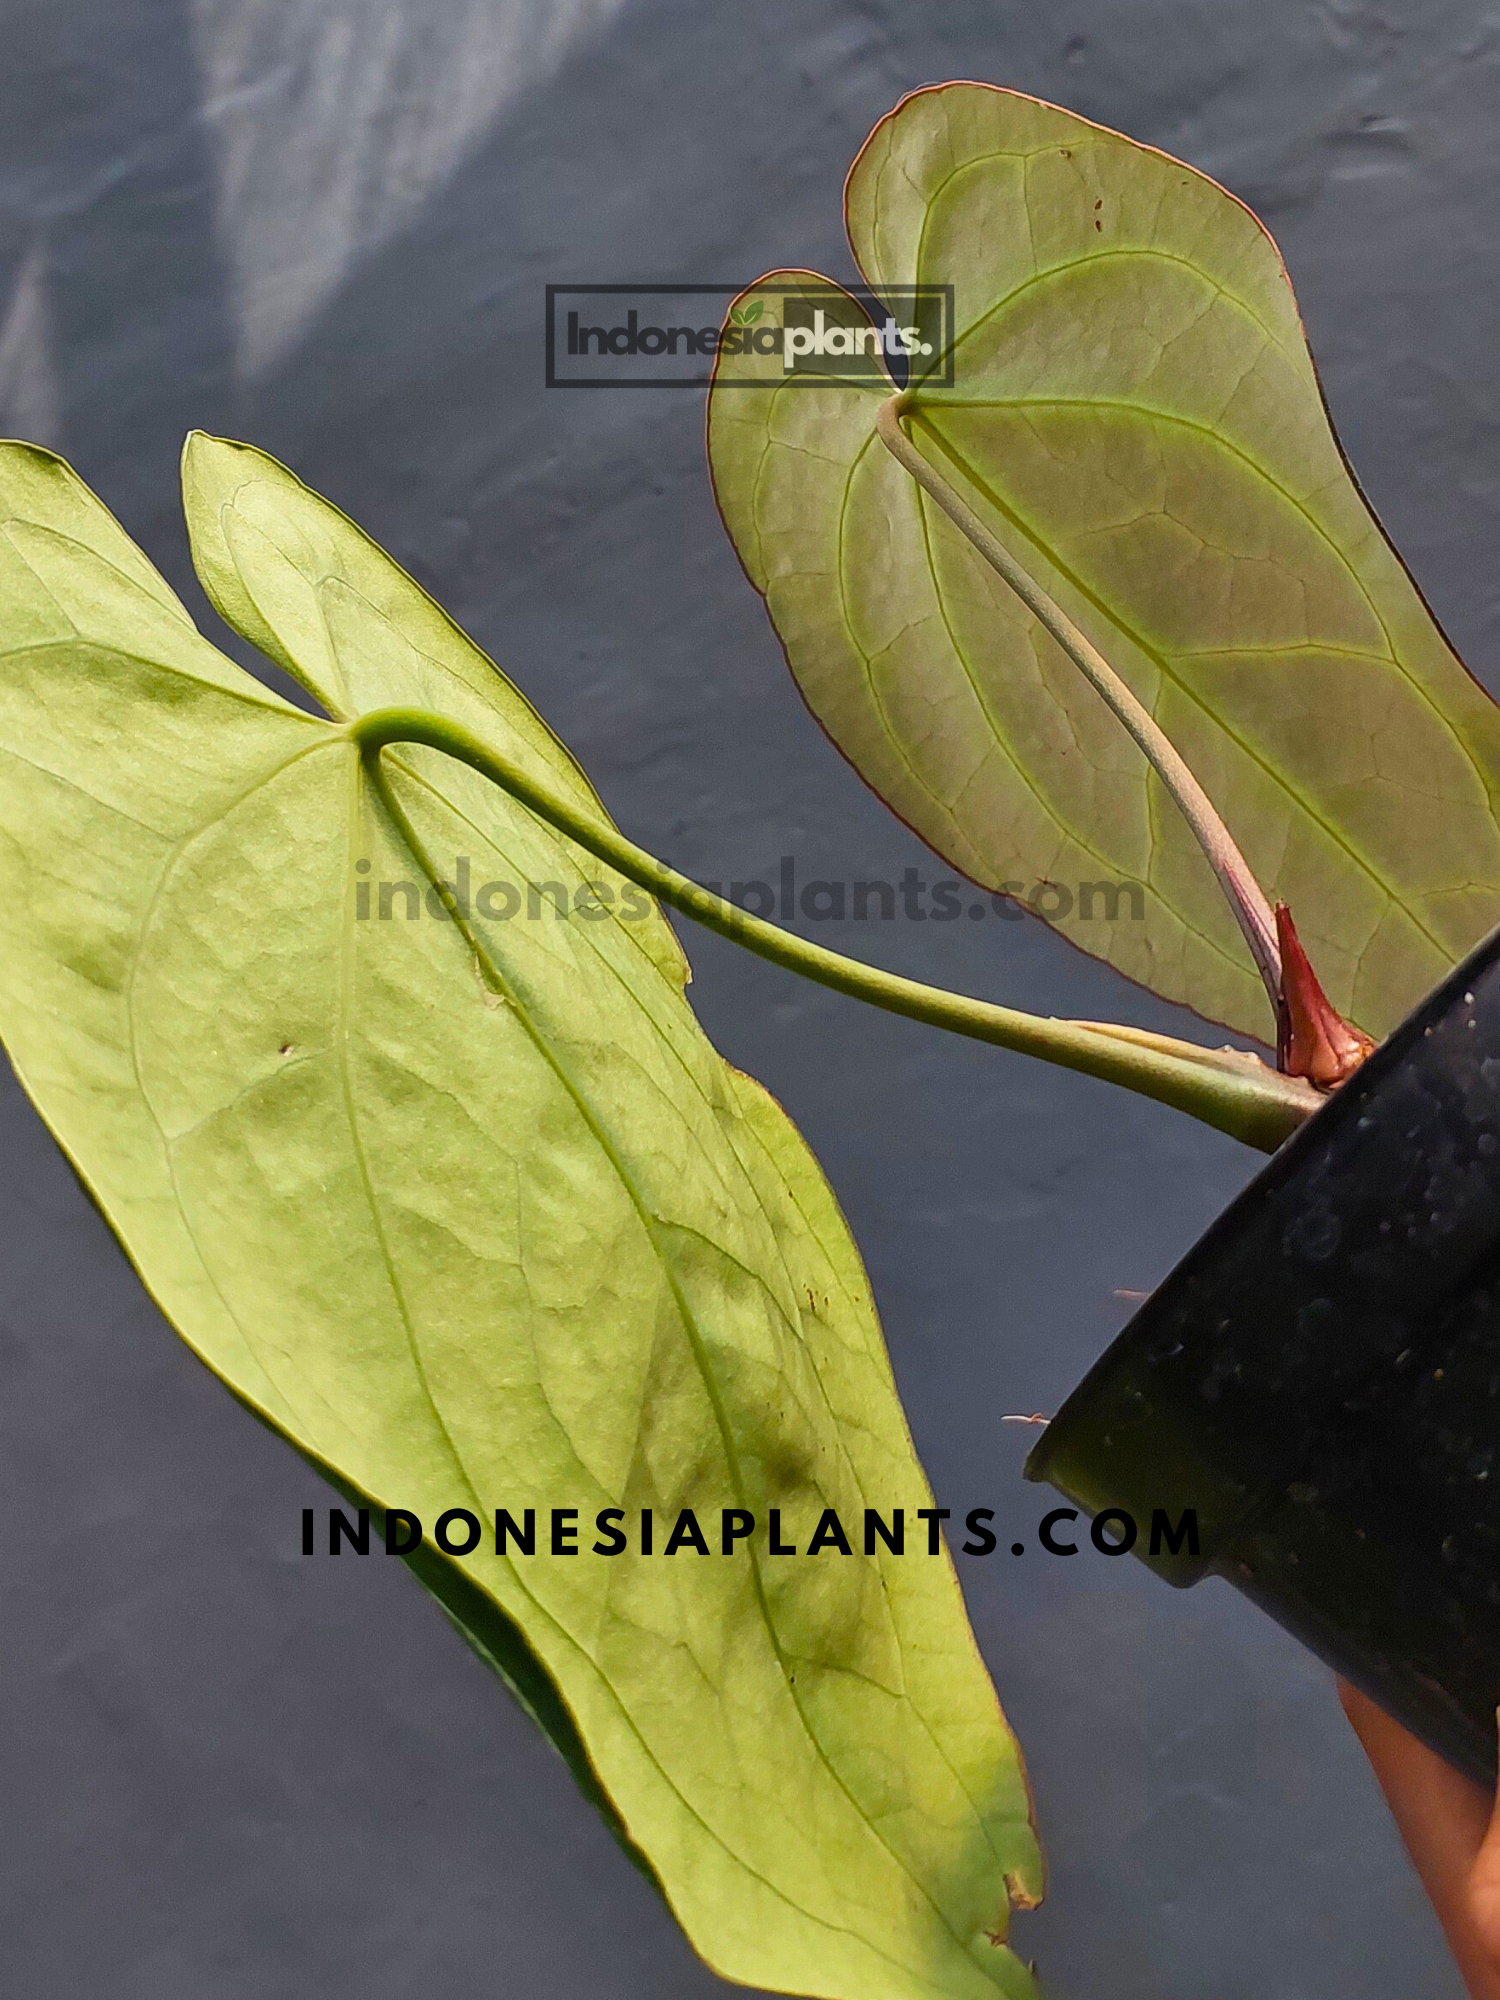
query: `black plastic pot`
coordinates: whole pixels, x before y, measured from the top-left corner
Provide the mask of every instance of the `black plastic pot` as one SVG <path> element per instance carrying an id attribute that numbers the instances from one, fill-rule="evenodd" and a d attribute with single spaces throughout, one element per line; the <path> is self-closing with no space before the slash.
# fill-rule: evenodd
<path id="1" fill-rule="evenodd" d="M 1500 1676 L 1500 932 L 1464 963 L 1281 1150 L 1145 1304 L 1053 1419 L 1026 1463 L 1027 1477 L 1050 1482 L 1089 1515 L 1120 1508 L 1140 1525 L 1134 1552 L 1173 1585 L 1220 1574 L 1458 1767 L 1493 1789 Z M 1151 1545 L 1147 1526 L 1158 1508 L 1175 1524 L 1185 1509 L 1196 1510 L 1200 1552 Z"/>

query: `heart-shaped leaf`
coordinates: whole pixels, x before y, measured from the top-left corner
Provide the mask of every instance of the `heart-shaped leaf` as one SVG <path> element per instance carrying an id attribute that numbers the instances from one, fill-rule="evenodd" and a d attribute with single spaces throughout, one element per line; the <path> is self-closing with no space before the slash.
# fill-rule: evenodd
<path id="1" fill-rule="evenodd" d="M 1100 649 L 1183 752 L 1270 895 L 1286 903 L 1338 1009 L 1380 1035 L 1500 916 L 1500 713 L 1456 658 L 1355 485 L 1331 431 L 1287 276 L 1273 241 L 1247 208 L 1194 169 L 1055 107 L 1006 90 L 962 82 L 917 92 L 876 128 L 850 173 L 845 206 L 853 253 L 874 294 L 946 283 L 957 298 L 953 380 L 917 356 L 902 421 L 915 445 Z M 1273 1023 L 1249 954 L 1186 825 L 1124 731 L 1035 620 L 875 438 L 875 412 L 892 387 L 827 386 L 767 356 L 722 353 L 710 402 L 710 462 L 724 520 L 815 715 L 866 780 L 951 864 L 982 884 L 1026 898 L 1073 941 L 1170 998 L 1266 1039 Z M 760 281 L 772 297 L 797 284 L 814 300 L 837 289 L 813 275 L 779 271 Z"/>
<path id="2" fill-rule="evenodd" d="M 28 446 L 0 446 L 0 1029 L 20 1077 L 172 1322 L 237 1396 L 376 1514 L 470 1512 L 482 1529 L 472 1554 L 422 1552 L 418 1573 L 527 1704 L 649 1867 L 700 1953 L 730 1978 L 847 2000 L 1030 1993 L 1030 1978 L 1004 1945 L 1008 1882 L 1024 1900 L 1040 1889 L 1022 1766 L 972 1642 L 947 1556 L 929 1557 L 913 1510 L 927 1504 L 860 1263 L 817 1164 L 775 1103 L 713 1052 L 683 1000 L 681 954 L 646 899 L 501 791 L 429 748 L 365 759 L 342 720 L 394 702 L 436 707 L 603 820 L 588 784 L 516 690 L 361 532 L 260 453 L 198 439 L 187 463 L 191 533 L 204 581 L 227 618 L 316 690 L 333 720 L 301 714 L 216 652 L 109 516 L 60 461 Z M 831 1506 L 861 1548 L 865 1506 L 908 1511 L 908 1554 L 769 1556 L 770 1509 L 801 1549 Z M 538 1509 L 536 1554 L 495 1550 L 494 1511 Z M 694 1509 L 712 1554 L 664 1551 L 682 1509 Z M 624 1551 L 596 1553 L 596 1512 L 623 1509 Z M 752 1512 L 755 1534 L 720 1554 L 723 1508 Z M 577 1554 L 551 1543 L 550 1509 L 577 1508 Z M 656 1554 L 641 1552 L 641 1510 L 654 1514 Z"/>

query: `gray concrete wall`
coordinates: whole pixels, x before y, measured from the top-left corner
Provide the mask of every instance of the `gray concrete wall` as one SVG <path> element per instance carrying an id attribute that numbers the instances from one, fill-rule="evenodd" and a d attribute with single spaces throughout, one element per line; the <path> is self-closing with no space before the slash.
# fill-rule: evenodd
<path id="1" fill-rule="evenodd" d="M 542 387 L 541 298 L 546 280 L 746 278 L 777 262 L 849 272 L 837 203 L 843 170 L 869 125 L 912 85 L 960 74 L 1024 86 L 1183 154 L 1258 206 L 1283 242 L 1346 443 L 1399 542 L 1478 672 L 1495 656 L 1500 427 L 1493 327 L 1500 298 L 1500 14 L 1480 0 L 944 0 L 2 0 L 0 38 L 0 428 L 58 445 L 181 582 L 173 461 L 189 423 L 261 442 L 376 531 L 512 671 L 586 763 L 627 830 L 701 876 L 757 875 L 793 850 L 811 874 L 891 874 L 924 856 L 833 753 L 806 715 L 709 505 L 698 396 L 552 393 Z M 314 1477 L 239 1411 L 164 1326 L 13 1085 L 0 1093 L 0 1991 L 19 2000 L 687 2000 L 715 1989 L 520 1716 L 396 1565 L 301 1561 L 297 1513 L 322 1495 Z M 1031 1760 L 1052 1891 L 1016 1938 L 1066 2000 L 1452 2000 L 1459 1988 L 1318 1665 L 1218 1585 L 1179 1598 L 1130 1564 L 965 1564 L 979 1639 Z M 1114 1289 L 1151 1285 L 1255 1167 L 1252 1155 L 1149 1104 L 865 1012 L 695 935 L 696 1005 L 717 1043 L 782 1097 L 823 1159 L 866 1251 L 918 1442 L 941 1494 L 1035 1520 L 1007 1412 L 1053 1408 L 1126 1313 Z M 1031 924 L 849 930 L 841 942 L 904 970 L 1043 1010 L 1171 1022 L 1170 1015 Z"/>

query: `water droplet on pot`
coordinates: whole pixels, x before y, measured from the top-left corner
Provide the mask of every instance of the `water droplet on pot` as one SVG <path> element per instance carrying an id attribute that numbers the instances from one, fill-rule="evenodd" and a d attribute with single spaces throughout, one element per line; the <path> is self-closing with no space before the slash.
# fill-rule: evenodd
<path id="1" fill-rule="evenodd" d="M 1283 1248 L 1288 1254 L 1312 1261 L 1322 1261 L 1333 1254 L 1341 1240 L 1341 1225 L 1337 1217 L 1327 1211 L 1319 1212 L 1309 1211 L 1295 1217 L 1283 1233 Z"/>

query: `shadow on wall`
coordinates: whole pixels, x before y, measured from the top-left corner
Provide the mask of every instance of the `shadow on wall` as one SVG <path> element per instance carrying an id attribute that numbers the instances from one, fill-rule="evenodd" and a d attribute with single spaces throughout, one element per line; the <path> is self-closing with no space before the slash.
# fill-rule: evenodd
<path id="1" fill-rule="evenodd" d="M 551 73 L 568 50 L 619 12 L 619 0 L 320 0 L 136 0 L 125 10 L 78 10 L 66 25 L 41 8 L 6 33 L 13 89 L 0 140 L 0 431 L 53 445 L 84 467 L 126 458 L 125 489 L 110 492 L 128 518 L 161 514 L 180 435 L 193 424 L 231 428 L 249 385 L 292 351 L 363 262 L 416 220 L 518 96 Z M 141 457 L 141 384 L 151 384 L 150 449 Z"/>

